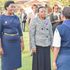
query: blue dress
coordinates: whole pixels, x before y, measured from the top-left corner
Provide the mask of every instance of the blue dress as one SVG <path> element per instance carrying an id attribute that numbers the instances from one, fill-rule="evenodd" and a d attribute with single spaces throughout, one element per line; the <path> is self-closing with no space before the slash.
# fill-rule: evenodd
<path id="1" fill-rule="evenodd" d="M 11 16 L 4 15 L 0 16 L 0 35 L 2 46 L 4 53 L 2 57 L 2 70 L 11 70 L 16 69 L 20 67 L 21 67 L 21 51 L 20 40 L 20 36 L 22 36 L 22 33 L 19 20 L 17 16 L 15 15 Z"/>
<path id="2" fill-rule="evenodd" d="M 60 34 L 61 38 L 61 45 L 59 53 L 57 59 L 56 64 L 57 62 L 57 70 L 70 70 L 70 20 L 65 20 L 62 24 L 57 27 L 58 30 Z"/>

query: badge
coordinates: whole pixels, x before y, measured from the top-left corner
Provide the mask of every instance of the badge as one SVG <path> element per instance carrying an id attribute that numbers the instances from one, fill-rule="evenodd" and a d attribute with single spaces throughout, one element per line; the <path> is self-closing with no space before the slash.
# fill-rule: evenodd
<path id="1" fill-rule="evenodd" d="M 7 24 L 7 21 L 5 21 L 5 24 Z"/>

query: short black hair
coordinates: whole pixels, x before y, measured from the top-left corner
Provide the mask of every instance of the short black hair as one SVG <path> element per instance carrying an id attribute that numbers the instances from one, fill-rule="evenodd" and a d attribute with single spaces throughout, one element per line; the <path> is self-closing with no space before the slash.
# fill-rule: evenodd
<path id="1" fill-rule="evenodd" d="M 65 17 L 66 19 L 70 19 L 70 6 L 68 7 L 64 7 L 63 11 L 62 12 L 62 13 Z"/>
<path id="2" fill-rule="evenodd" d="M 41 8 L 46 8 L 44 6 L 40 6 L 39 8 L 38 6 L 38 13 Z"/>
<path id="3" fill-rule="evenodd" d="M 11 4 L 15 4 L 15 2 L 13 1 L 6 1 L 4 5 L 5 10 L 7 10 L 7 7 Z"/>

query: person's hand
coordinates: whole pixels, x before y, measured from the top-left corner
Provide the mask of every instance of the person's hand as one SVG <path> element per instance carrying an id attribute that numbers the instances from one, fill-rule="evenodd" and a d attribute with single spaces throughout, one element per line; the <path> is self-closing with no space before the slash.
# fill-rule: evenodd
<path id="1" fill-rule="evenodd" d="M 24 49 L 24 44 L 25 43 L 21 42 L 21 51 L 25 50 Z"/>
<path id="2" fill-rule="evenodd" d="M 52 53 L 54 49 L 54 48 L 53 46 L 51 49 Z"/>
<path id="3" fill-rule="evenodd" d="M 2 56 L 4 53 L 2 48 L 0 46 L 0 55 Z"/>
<path id="4" fill-rule="evenodd" d="M 24 45 L 23 36 L 20 37 L 20 38 L 21 50 L 22 52 L 24 49 Z"/>
<path id="5" fill-rule="evenodd" d="M 53 62 L 53 70 L 57 70 L 57 67 L 56 62 Z"/>
<path id="6" fill-rule="evenodd" d="M 32 48 L 32 53 L 36 53 L 36 48 Z"/>

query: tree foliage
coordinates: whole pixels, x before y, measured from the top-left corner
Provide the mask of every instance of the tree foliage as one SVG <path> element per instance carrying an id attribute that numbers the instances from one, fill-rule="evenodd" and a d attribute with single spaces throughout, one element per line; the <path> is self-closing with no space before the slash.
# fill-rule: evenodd
<path id="1" fill-rule="evenodd" d="M 70 4 L 70 0 L 58 0 L 65 6 L 69 6 Z"/>

